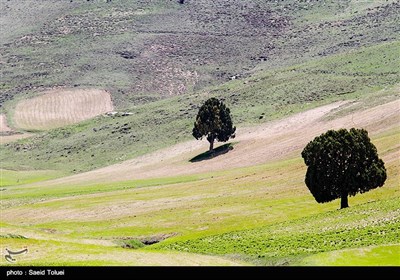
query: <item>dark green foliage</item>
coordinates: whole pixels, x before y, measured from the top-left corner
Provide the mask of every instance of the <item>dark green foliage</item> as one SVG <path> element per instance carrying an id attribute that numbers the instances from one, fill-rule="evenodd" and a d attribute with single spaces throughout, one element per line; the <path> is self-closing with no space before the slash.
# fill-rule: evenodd
<path id="1" fill-rule="evenodd" d="M 350 131 L 343 129 L 337 131 L 331 130 L 317 137 L 306 146 L 302 152 L 302 156 L 305 163 L 308 167 L 306 175 L 305 182 L 310 191 L 318 203 L 328 202 L 341 197 L 341 208 L 348 207 L 347 198 L 348 195 L 353 196 L 359 193 L 363 193 L 375 188 L 383 186 L 387 176 L 384 162 L 378 156 L 376 147 L 371 143 L 367 130 L 351 128 Z"/>
<path id="2" fill-rule="evenodd" d="M 17 239 L 27 239 L 27 237 L 20 235 L 16 234 L 12 234 L 8 233 L 9 234 L 1 235 L 0 234 L 0 238 L 4 238 Z"/>
<path id="3" fill-rule="evenodd" d="M 229 140 L 229 138 L 234 138 L 235 136 L 236 127 L 233 126 L 230 114 L 230 109 L 225 106 L 222 101 L 215 98 L 209 98 L 205 103 L 200 109 L 197 115 L 192 134 L 197 140 L 202 139 L 204 135 L 210 143 L 210 151 L 213 150 L 213 146 L 214 140 L 225 142 Z"/>

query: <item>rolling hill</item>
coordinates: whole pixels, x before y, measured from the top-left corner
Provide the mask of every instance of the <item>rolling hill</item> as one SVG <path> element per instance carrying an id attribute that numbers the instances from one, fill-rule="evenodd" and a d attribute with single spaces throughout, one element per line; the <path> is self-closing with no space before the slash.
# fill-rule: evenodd
<path id="1" fill-rule="evenodd" d="M 119 0 L 21 1 L 0 0 L 0 163 L 1 249 L 29 247 L 29 253 L 20 257 L 16 265 L 353 265 L 400 265 L 398 239 L 400 199 L 399 171 L 400 157 L 400 1 L 334 1 L 186 0 L 182 5 L 177 1 L 154 0 L 126 1 Z M 302 148 L 316 136 L 328 129 L 359 127 L 367 129 L 386 165 L 388 177 L 384 187 L 350 198 L 350 209 L 337 210 L 338 201 L 317 205 L 304 184 L 305 167 L 300 156 Z M 233 121 L 238 129 L 230 151 L 209 160 L 190 161 L 207 149 L 206 141 L 194 141 L 191 134 L 194 119 L 201 104 L 210 97 L 220 98 L 231 109 Z M 0 265 L 11 265 L 2 259 Z"/>

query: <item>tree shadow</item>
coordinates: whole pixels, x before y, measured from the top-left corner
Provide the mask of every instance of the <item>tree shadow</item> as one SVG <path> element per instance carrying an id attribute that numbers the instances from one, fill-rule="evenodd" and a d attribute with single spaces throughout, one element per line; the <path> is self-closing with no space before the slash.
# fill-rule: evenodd
<path id="1" fill-rule="evenodd" d="M 191 162 L 199 162 L 204 160 L 208 160 L 214 158 L 218 156 L 226 153 L 233 149 L 233 145 L 232 143 L 228 143 L 214 149 L 213 151 L 207 151 L 196 156 L 189 160 Z"/>

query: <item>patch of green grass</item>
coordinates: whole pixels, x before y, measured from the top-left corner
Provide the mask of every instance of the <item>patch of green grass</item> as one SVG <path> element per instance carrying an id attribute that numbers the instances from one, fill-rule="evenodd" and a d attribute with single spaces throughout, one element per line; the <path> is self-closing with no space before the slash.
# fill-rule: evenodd
<path id="1" fill-rule="evenodd" d="M 263 259 L 267 264 L 278 265 L 289 264 L 294 260 L 313 254 L 347 248 L 354 248 L 393 243 L 398 241 L 397 235 L 400 224 L 398 213 L 399 197 L 391 200 L 372 202 L 367 204 L 355 206 L 347 210 L 333 211 L 283 223 L 278 223 L 271 226 L 250 230 L 231 232 L 219 235 L 161 245 L 162 248 L 182 251 L 223 255 L 250 256 L 256 259 Z"/>
<path id="2" fill-rule="evenodd" d="M 12 263 L 7 262 L 4 258 L 0 258 L 0 266 L 112 266 L 116 265 L 121 266 L 138 266 L 151 265 L 155 266 L 170 265 L 204 265 L 208 266 L 225 265 L 240 265 L 246 263 L 232 261 L 228 259 L 176 252 L 148 252 L 141 250 L 127 250 L 123 248 L 93 244 L 86 244 L 66 241 L 62 242 L 53 240 L 27 239 L 6 239 L 0 238 L 0 242 L 1 246 L 15 251 L 24 248 L 29 249 L 26 254 L 15 256 L 16 262 Z"/>
<path id="3" fill-rule="evenodd" d="M 392 78 L 398 79 L 398 72 L 395 68 L 394 65 L 399 63 L 400 59 L 397 54 L 400 50 L 400 46 L 399 42 L 390 42 L 366 48 L 361 48 L 351 52 L 333 55 L 322 60 L 315 60 L 305 64 L 307 65 L 305 71 L 311 73 L 316 73 L 357 76 L 383 76 L 381 80 L 389 80 Z M 381 60 L 383 56 L 383 61 Z"/>
<path id="4" fill-rule="evenodd" d="M 60 177 L 65 174 L 63 172 L 52 170 L 47 170 L 25 171 L 19 171 L 0 169 L 0 187 L 8 187 L 18 185 L 33 183 L 43 181 Z"/>
<path id="5" fill-rule="evenodd" d="M 1 209 L 39 202 L 45 203 L 44 201 L 58 198 L 73 197 L 92 194 L 113 192 L 120 191 L 126 191 L 132 189 L 138 189 L 153 186 L 166 186 L 171 184 L 186 183 L 204 180 L 212 176 L 200 174 L 198 175 L 194 175 L 174 177 L 145 179 L 103 184 L 97 184 L 81 185 L 77 184 L 72 186 L 67 183 L 55 186 L 51 185 L 50 186 L 36 185 L 35 187 L 29 186 L 19 186 L 17 185 L 11 188 L 7 188 L 2 191 L 0 206 Z M 50 203 L 54 206 L 61 205 L 65 202 L 60 201 Z M 98 205 L 103 201 L 98 199 Z"/>
<path id="6" fill-rule="evenodd" d="M 2 26 L 2 30 L 0 40 L 5 43 L 11 42 L 17 38 L 25 35 L 31 33 L 39 32 L 40 26 L 49 21 L 54 19 L 59 14 L 67 11 L 73 7 L 69 3 L 61 1 L 54 2 L 46 0 L 39 2 L 32 0 L 19 2 L 9 6 L 3 3 Z"/>
<path id="7" fill-rule="evenodd" d="M 296 12 L 298 19 L 298 24 L 309 24 L 313 22 L 324 21 L 341 21 L 348 20 L 358 15 L 363 15 L 368 9 L 372 11 L 379 10 L 379 6 L 383 3 L 379 1 L 365 1 L 351 0 L 349 1 L 323 1 L 303 2 L 303 1 L 292 4 L 298 8 Z M 310 9 L 314 10 L 318 10 L 318 12 L 314 13 L 309 12 Z M 396 2 L 395 0 L 390 0 L 385 3 L 391 3 Z"/>
<path id="8" fill-rule="evenodd" d="M 400 244 L 394 245 L 386 245 L 366 247 L 352 249 L 348 249 L 316 254 L 303 259 L 296 265 L 309 266 L 400 266 L 400 258 L 399 254 L 400 250 Z"/>

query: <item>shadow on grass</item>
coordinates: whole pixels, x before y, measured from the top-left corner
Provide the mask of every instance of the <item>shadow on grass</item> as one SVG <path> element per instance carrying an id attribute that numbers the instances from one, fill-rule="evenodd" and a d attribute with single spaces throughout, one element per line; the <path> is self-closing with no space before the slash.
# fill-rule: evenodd
<path id="1" fill-rule="evenodd" d="M 214 149 L 213 151 L 207 151 L 196 156 L 189 160 L 191 162 L 197 162 L 214 158 L 218 156 L 226 153 L 233 149 L 233 145 L 232 143 L 228 143 Z"/>

